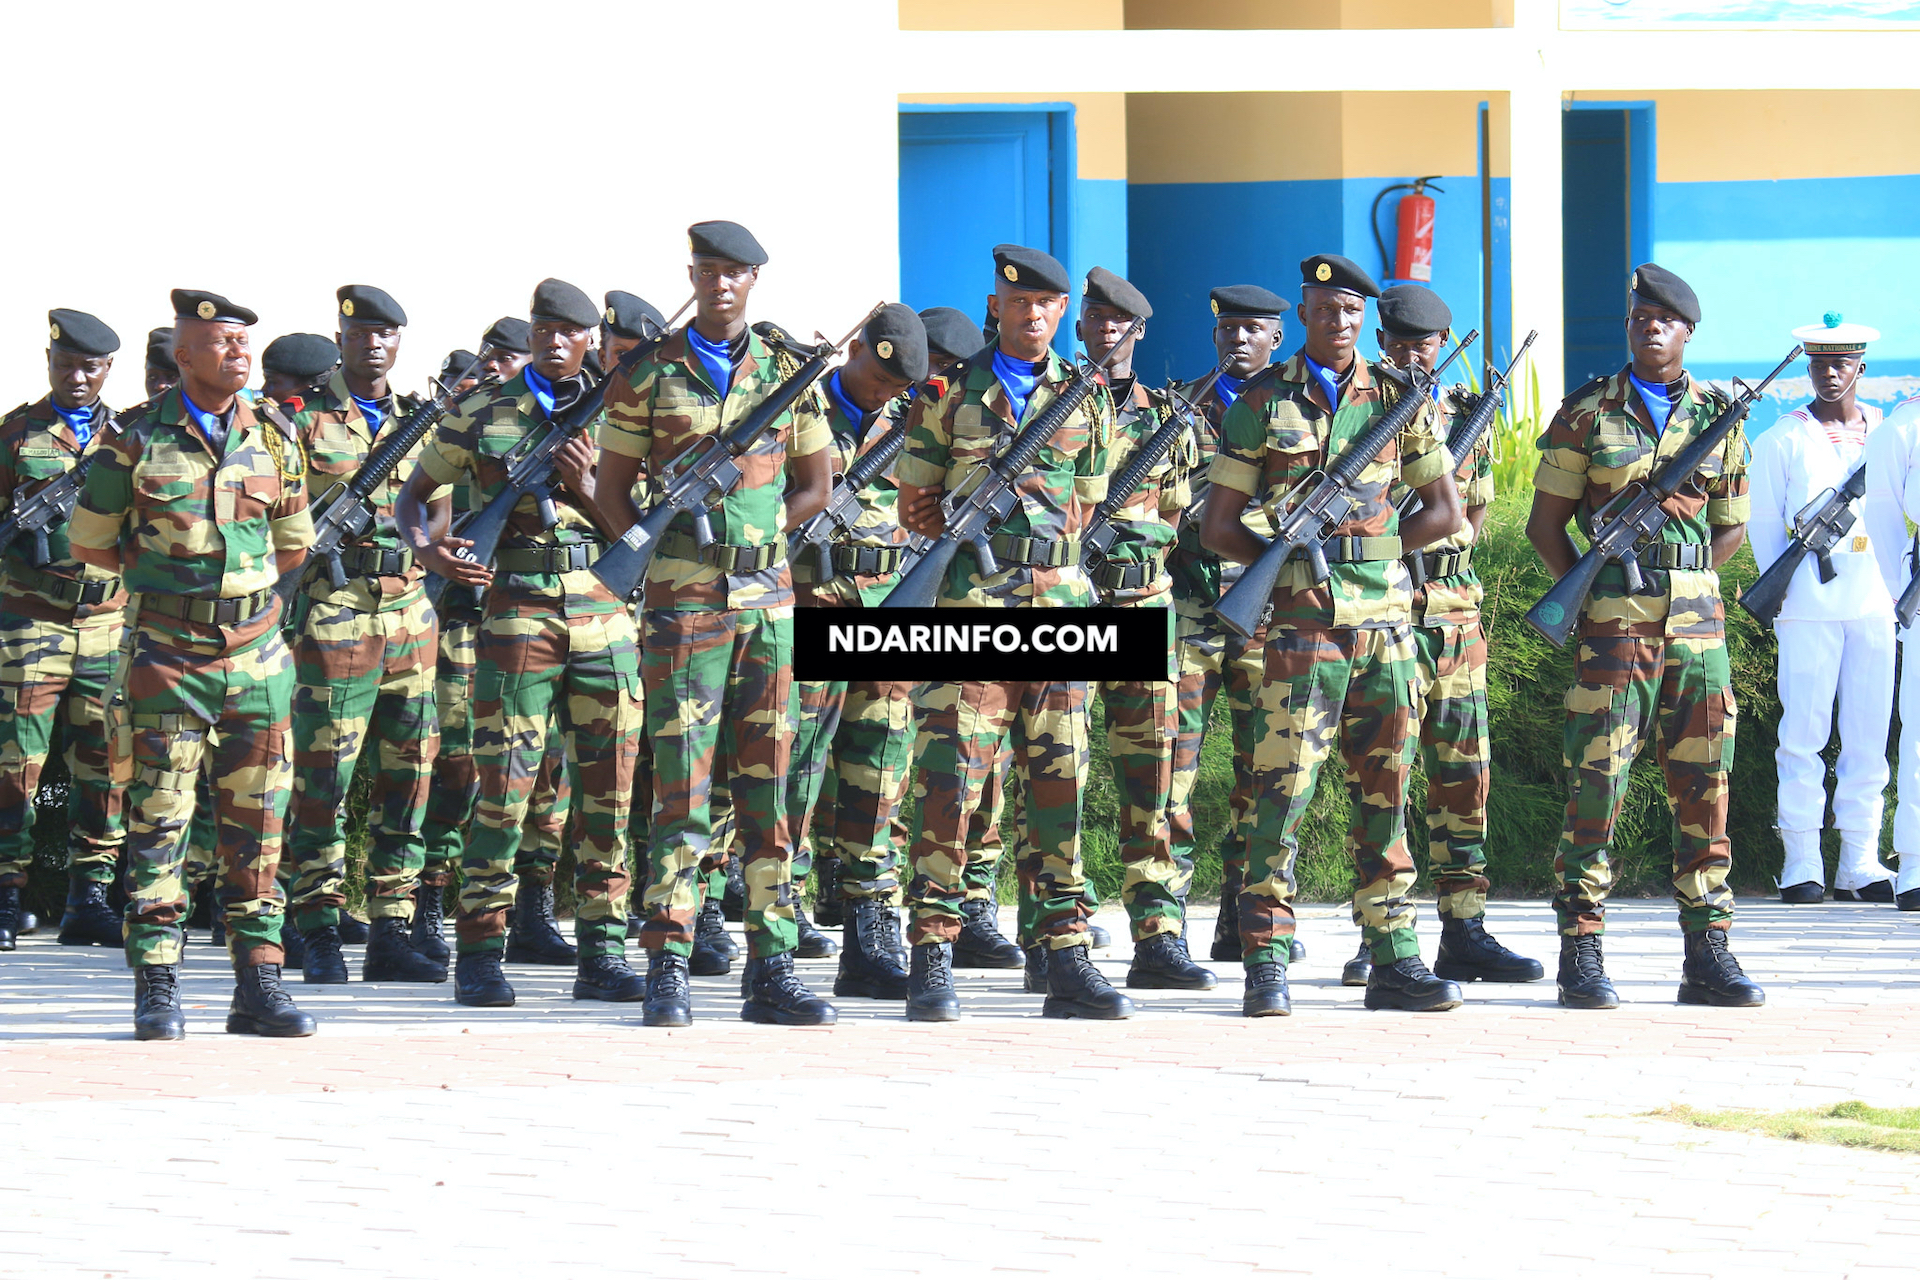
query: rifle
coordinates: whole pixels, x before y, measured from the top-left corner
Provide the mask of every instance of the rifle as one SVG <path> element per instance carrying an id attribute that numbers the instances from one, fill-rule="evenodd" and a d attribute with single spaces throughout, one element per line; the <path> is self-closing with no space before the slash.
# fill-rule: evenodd
<path id="1" fill-rule="evenodd" d="M 796 563 L 803 552 L 810 552 L 815 558 L 815 581 L 823 583 L 836 577 L 832 564 L 832 546 L 841 538 L 852 536 L 862 510 L 858 494 L 883 474 L 903 449 L 907 433 L 906 417 L 903 413 L 867 452 L 855 460 L 844 474 L 836 479 L 825 507 L 789 535 L 788 558 Z"/>
<path id="2" fill-rule="evenodd" d="M 739 461 L 827 370 L 829 360 L 862 329 L 883 304 L 878 304 L 840 340 L 808 348 L 795 343 L 777 329 L 770 331 L 773 342 L 795 354 L 805 353 L 806 359 L 739 422 L 693 443 L 670 463 L 664 472 L 664 494 L 592 566 L 593 571 L 618 599 L 629 599 L 639 589 L 668 526 L 683 513 L 691 512 L 696 544 L 703 548 L 716 541 L 711 525 L 711 510 L 742 478 Z"/>
<path id="3" fill-rule="evenodd" d="M 44 567 L 51 558 L 48 536 L 51 529 L 71 518 L 88 472 L 96 457 L 96 450 L 88 450 L 75 466 L 25 498 L 16 495 L 6 516 L 0 519 L 0 556 L 4 554 L 21 535 L 30 535 L 34 541 L 29 560 L 34 568 Z"/>
<path id="4" fill-rule="evenodd" d="M 1850 505 L 1865 494 L 1866 468 L 1863 462 L 1838 489 L 1830 487 L 1802 508 L 1794 518 L 1792 540 L 1784 551 L 1735 601 L 1761 624 L 1771 626 L 1781 610 L 1793 577 L 1809 554 L 1815 556 L 1820 582 L 1830 582 L 1837 575 L 1830 555 L 1832 547 L 1855 525 L 1857 518 Z"/>
<path id="5" fill-rule="evenodd" d="M 1911 626 L 1916 615 L 1920 613 L 1920 535 L 1916 535 L 1913 545 L 1909 548 L 1909 565 L 1910 579 L 1896 603 L 1895 610 L 1897 625 L 1903 628 Z"/>
<path id="6" fill-rule="evenodd" d="M 1170 388 L 1167 393 L 1174 406 L 1166 421 L 1137 449 L 1123 468 L 1110 482 L 1107 496 L 1096 507 L 1081 535 L 1083 569 L 1106 557 L 1117 537 L 1118 530 L 1112 522 L 1145 481 L 1152 469 L 1171 449 L 1188 428 L 1197 407 L 1232 363 L 1232 357 L 1227 357 L 1196 387 L 1190 399 L 1184 398 Z"/>
<path id="7" fill-rule="evenodd" d="M 981 476 L 963 498 L 949 494 L 942 504 L 946 519 L 946 529 L 902 577 L 879 608 L 924 608 L 936 605 L 950 565 L 963 544 L 973 547 L 982 575 L 991 576 L 1000 571 L 989 542 L 991 533 L 1010 513 L 1016 501 L 1014 486 L 1038 454 L 1100 383 L 1106 366 L 1116 358 L 1142 328 L 1145 320 L 1136 318 L 1102 362 L 1077 365 L 1072 380 L 1047 407 L 1016 435 L 1008 447 L 967 477 Z"/>
<path id="8" fill-rule="evenodd" d="M 1479 334 L 1474 329 L 1429 374 L 1416 367 L 1408 371 L 1404 392 L 1373 426 L 1350 444 L 1329 469 L 1316 469 L 1297 484 L 1280 503 L 1285 510 L 1276 521 L 1275 536 L 1214 607 L 1222 621 L 1242 637 L 1253 635 L 1271 598 L 1282 568 L 1297 555 L 1304 558 L 1315 583 L 1327 583 L 1331 573 L 1321 545 L 1334 529 L 1351 515 L 1356 505 L 1351 491 L 1363 469 L 1408 426 L 1428 399 L 1428 389 Z"/>
<path id="9" fill-rule="evenodd" d="M 1488 364 L 1488 385 L 1468 415 L 1451 433 L 1446 446 L 1452 469 L 1456 471 L 1466 460 L 1490 426 L 1500 406 L 1502 393 L 1515 369 L 1537 337 L 1537 329 L 1530 332 L 1504 371 L 1496 374 Z M 1404 559 L 1414 592 L 1421 590 L 1426 585 L 1423 549 L 1415 548 Z M 1400 518 L 1404 520 L 1419 509 L 1418 493 L 1410 490 L 1400 505 Z"/>
<path id="10" fill-rule="evenodd" d="M 1645 483 L 1630 485 L 1595 513 L 1590 524 L 1595 527 L 1587 553 L 1530 609 L 1525 620 L 1555 647 L 1565 647 L 1601 570 L 1611 563 L 1620 563 L 1629 592 L 1642 591 L 1644 583 L 1636 555 L 1638 544 L 1657 537 L 1669 518 L 1662 506 L 1739 425 L 1764 389 L 1804 351 L 1799 344 L 1755 387 L 1736 380 L 1741 392 L 1714 422 Z"/>

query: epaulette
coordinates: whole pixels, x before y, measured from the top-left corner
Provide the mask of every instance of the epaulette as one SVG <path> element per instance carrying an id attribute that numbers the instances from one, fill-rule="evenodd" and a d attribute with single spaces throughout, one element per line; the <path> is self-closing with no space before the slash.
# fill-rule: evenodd
<path id="1" fill-rule="evenodd" d="M 9 422 L 20 416 L 40 401 L 36 400 L 24 402 L 0 417 L 0 422 Z"/>
<path id="2" fill-rule="evenodd" d="M 1609 374 L 1601 374 L 1596 376 L 1570 393 L 1564 398 L 1564 402 L 1570 402 L 1584 397 L 1600 390 L 1615 375 Z"/>
<path id="3" fill-rule="evenodd" d="M 264 442 L 282 478 L 288 481 L 298 480 L 305 476 L 309 463 L 304 443 L 295 424 L 279 407 L 263 397 L 252 405 L 255 412 L 275 427 L 284 439 L 277 446 L 272 435 L 264 436 Z"/>

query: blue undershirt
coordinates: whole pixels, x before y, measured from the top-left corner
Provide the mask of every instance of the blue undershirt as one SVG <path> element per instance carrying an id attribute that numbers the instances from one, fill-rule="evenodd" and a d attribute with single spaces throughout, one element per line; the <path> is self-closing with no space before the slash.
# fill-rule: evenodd
<path id="1" fill-rule="evenodd" d="M 1657 384 L 1644 381 L 1630 371 L 1629 378 L 1660 431 L 1664 431 L 1674 407 L 1674 397 L 1667 384 Z"/>
<path id="2" fill-rule="evenodd" d="M 352 399 L 359 408 L 367 422 L 369 439 L 376 438 L 386 418 L 386 410 L 381 401 L 365 399 L 353 394 Z"/>
<path id="3" fill-rule="evenodd" d="M 723 399 L 730 389 L 733 370 L 733 364 L 730 345 L 724 342 L 715 343 L 708 340 L 689 324 L 685 331 L 689 347 L 705 369 L 715 389 Z"/>
<path id="4" fill-rule="evenodd" d="M 228 438 L 228 425 L 231 420 L 232 410 L 224 415 L 214 414 L 203 409 L 193 402 L 182 387 L 180 393 L 183 410 L 198 427 L 212 446 L 216 456 L 223 457 Z"/>
<path id="5" fill-rule="evenodd" d="M 83 448 L 89 443 L 92 433 L 93 404 L 73 409 L 67 409 L 54 402 L 50 401 L 51 406 L 59 417 L 63 420 L 74 435 L 79 445 Z"/>
<path id="6" fill-rule="evenodd" d="M 555 397 L 553 384 L 530 365 L 523 367 L 522 373 L 529 389 L 541 406 L 545 415 L 551 417 L 554 411 Z"/>
<path id="7" fill-rule="evenodd" d="M 1039 381 L 1040 373 L 1046 366 L 1045 360 L 1036 363 L 1009 356 L 996 345 L 991 362 L 993 373 L 1001 385 L 1013 410 L 1015 423 L 1024 419 L 1028 403 Z"/>
<path id="8" fill-rule="evenodd" d="M 1246 380 L 1223 374 L 1214 383 L 1214 394 L 1221 406 L 1223 412 L 1235 403 L 1246 383 Z"/>
<path id="9" fill-rule="evenodd" d="M 1337 411 L 1339 407 L 1342 378 L 1333 371 L 1321 365 L 1303 352 L 1302 357 L 1306 364 L 1309 372 L 1323 391 L 1331 409 Z"/>
<path id="10" fill-rule="evenodd" d="M 829 376 L 826 383 L 828 395 L 835 406 L 848 421 L 857 427 L 866 423 L 867 414 L 859 408 L 846 393 L 841 380 L 841 370 L 835 369 Z"/>

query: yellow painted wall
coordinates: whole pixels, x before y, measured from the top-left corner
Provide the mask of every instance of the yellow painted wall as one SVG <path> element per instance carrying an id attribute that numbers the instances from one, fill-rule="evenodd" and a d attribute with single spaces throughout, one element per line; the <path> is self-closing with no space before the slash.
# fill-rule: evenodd
<path id="1" fill-rule="evenodd" d="M 1123 28 L 1125 10 L 1123 0 L 899 0 L 899 28 L 905 30 L 1090 30 Z"/>
<path id="2" fill-rule="evenodd" d="M 1469 93 L 1227 93 L 1219 94 L 1133 94 L 1126 97 L 1127 174 L 1136 183 L 1289 181 L 1477 172 L 1478 105 L 1483 96 Z"/>
<path id="3" fill-rule="evenodd" d="M 1869 176 L 1920 173 L 1920 91 L 1809 92 L 1805 91 L 1685 91 L 1651 94 L 1655 106 L 1657 179 L 1664 182 L 1688 182 Z M 1646 93 L 1581 92 L 1570 96 L 1584 100 L 1648 100 Z"/>
<path id="4" fill-rule="evenodd" d="M 1077 177 L 1084 179 L 1127 179 L 1128 173 L 1127 95 L 1115 93 L 1097 94 L 992 94 L 902 94 L 899 101 L 910 103 L 1023 103 L 1071 101 L 1075 107 Z"/>

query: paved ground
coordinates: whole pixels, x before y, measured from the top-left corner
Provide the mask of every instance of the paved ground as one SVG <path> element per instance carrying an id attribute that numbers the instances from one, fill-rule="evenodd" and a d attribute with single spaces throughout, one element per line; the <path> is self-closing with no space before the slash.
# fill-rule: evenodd
<path id="1" fill-rule="evenodd" d="M 965 975 L 963 1023 L 909 1027 L 892 1006 L 846 1001 L 839 1027 L 801 1032 L 739 1024 L 736 979 L 698 979 L 694 1029 L 644 1031 L 632 1007 L 574 1006 L 566 971 L 513 968 L 520 1007 L 486 1014 L 454 1006 L 447 987 L 296 988 L 324 1028 L 310 1041 L 260 1041 L 220 1033 L 229 985 L 207 947 L 188 948 L 189 1041 L 138 1045 L 128 1035 L 129 983 L 114 953 L 57 948 L 43 933 L 0 960 L 0 1058 L 12 1159 L 0 1162 L 0 1276 L 452 1276 L 468 1265 L 555 1276 L 1067 1274 L 1097 1280 L 1159 1274 L 1885 1276 L 1920 1274 L 1920 1160 L 1689 1129 L 1645 1114 L 1672 1103 L 1788 1108 L 1852 1098 L 1920 1106 L 1920 918 L 1880 907 L 1741 904 L 1735 949 L 1771 994 L 1763 1011 L 1700 1010 L 1672 1004 L 1680 951 L 1668 904 L 1626 903 L 1614 911 L 1608 963 L 1628 1004 L 1613 1014 L 1558 1010 L 1551 985 L 1471 990 L 1468 1006 L 1449 1015 L 1368 1014 L 1337 976 L 1355 941 L 1343 912 L 1321 909 L 1306 919 L 1291 1020 L 1238 1019 L 1238 978 L 1193 998 L 1143 993 L 1141 1016 L 1123 1025 L 1044 1021 L 1015 973 Z M 1496 931 L 1552 966 L 1551 920 L 1543 905 L 1500 904 Z M 1119 946 L 1101 960 L 1117 980 L 1127 957 Z M 833 961 L 803 966 L 825 988 Z"/>

